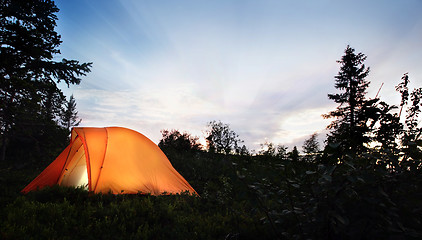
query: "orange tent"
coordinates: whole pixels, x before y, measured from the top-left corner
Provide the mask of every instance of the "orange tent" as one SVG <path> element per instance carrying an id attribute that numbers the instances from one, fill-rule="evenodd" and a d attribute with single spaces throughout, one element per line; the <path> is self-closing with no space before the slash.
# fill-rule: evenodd
<path id="1" fill-rule="evenodd" d="M 82 186 L 95 193 L 106 193 L 111 192 L 115 194 L 124 193 L 149 193 L 153 195 L 159 195 L 164 193 L 171 194 L 187 191 L 191 194 L 197 194 L 185 179 L 176 171 L 160 148 L 145 136 L 133 130 L 117 127 L 108 127 L 104 128 L 72 128 L 71 143 L 65 149 L 44 171 L 21 191 L 24 193 L 47 186 L 57 185 L 70 186 Z"/>

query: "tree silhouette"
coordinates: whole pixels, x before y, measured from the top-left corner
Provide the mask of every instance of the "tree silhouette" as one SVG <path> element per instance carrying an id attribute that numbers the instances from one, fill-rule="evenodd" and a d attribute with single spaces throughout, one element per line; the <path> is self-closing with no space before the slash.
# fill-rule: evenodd
<path id="1" fill-rule="evenodd" d="M 317 140 L 318 133 L 313 133 L 309 138 L 305 140 L 302 147 L 303 151 L 305 154 L 309 154 L 316 153 L 320 151 L 319 144 Z"/>
<path id="2" fill-rule="evenodd" d="M 407 104 L 409 96 L 409 92 L 408 87 L 409 80 L 408 73 L 405 73 L 402 78 L 402 82 L 397 85 L 396 87 L 396 91 L 398 91 L 401 95 L 401 99 L 399 116 L 400 118 L 402 111 L 403 107 Z"/>
<path id="3" fill-rule="evenodd" d="M 206 132 L 207 147 L 210 152 L 213 152 L 229 154 L 234 151 L 239 147 L 239 143 L 244 142 L 239 139 L 239 135 L 232 130 L 230 128 L 228 124 L 225 124 L 220 121 L 212 121 L 207 124 L 208 128 Z"/>
<path id="4" fill-rule="evenodd" d="M 320 150 L 319 143 L 317 140 L 318 133 L 313 133 L 309 138 L 305 140 L 302 146 L 303 153 L 306 155 L 305 158 L 306 161 L 312 161 L 315 157 L 315 156 Z"/>
<path id="5" fill-rule="evenodd" d="M 348 45 L 341 60 L 337 61 L 340 65 L 340 71 L 335 77 L 335 87 L 342 92 L 328 95 L 328 98 L 339 104 L 335 110 L 323 116 L 326 118 L 336 118 L 327 128 L 331 130 L 327 139 L 327 143 L 336 145 L 341 152 L 355 154 L 361 151 L 365 148 L 363 143 L 368 143 L 370 139 L 367 134 L 370 130 L 367 125 L 373 110 L 373 105 L 378 99 L 368 100 L 365 98 L 366 90 L 370 83 L 365 79 L 369 73 L 369 68 L 363 64 L 367 57 L 361 53 L 356 54 L 354 49 Z"/>
<path id="6" fill-rule="evenodd" d="M 298 151 L 296 146 L 294 146 L 292 151 L 288 153 L 289 158 L 293 161 L 298 161 L 300 156 L 299 155 L 299 151 Z"/>
<path id="7" fill-rule="evenodd" d="M 403 163 L 405 164 L 406 160 L 410 162 L 412 166 L 412 169 L 421 168 L 422 166 L 422 127 L 418 127 L 420 121 L 419 121 L 418 117 L 421 111 L 422 103 L 422 88 L 418 88 L 413 90 L 410 94 L 410 101 L 411 105 L 408 107 L 406 116 L 405 123 L 406 128 L 404 132 L 401 143 L 404 154 Z"/>
<path id="8" fill-rule="evenodd" d="M 283 145 L 276 145 L 271 142 L 266 141 L 265 143 L 261 144 L 261 150 L 258 151 L 258 155 L 274 157 L 285 160 L 288 156 L 287 149 L 287 147 Z"/>
<path id="9" fill-rule="evenodd" d="M 250 153 L 248 149 L 245 145 L 242 145 L 242 147 L 237 148 L 236 151 L 237 154 L 242 156 L 246 156 L 250 155 Z"/>
<path id="10" fill-rule="evenodd" d="M 76 110 L 76 102 L 72 94 L 69 99 L 69 101 L 66 101 L 65 106 L 62 110 L 62 115 L 61 122 L 64 127 L 66 127 L 66 129 L 70 130 L 72 127 L 77 126 L 81 123 L 82 119 L 79 119 L 78 115 L 77 117 L 78 112 Z"/>
<path id="11" fill-rule="evenodd" d="M 59 10 L 52 0 L 2 0 L 0 6 L 0 135 L 2 147 L 1 159 L 5 158 L 6 147 L 11 138 L 18 134 L 27 135 L 36 130 L 33 126 L 45 126 L 59 118 L 59 107 L 64 99 L 62 92 L 57 87 L 56 83 L 63 81 L 68 85 L 80 83 L 80 78 L 90 71 L 91 63 L 80 63 L 75 60 L 62 59 L 60 62 L 53 59 L 61 53 L 58 48 L 61 43 L 60 36 L 55 30 L 57 18 L 56 14 Z"/>
<path id="12" fill-rule="evenodd" d="M 185 132 L 181 134 L 178 130 L 172 129 L 174 130 L 161 130 L 162 135 L 162 139 L 160 141 L 158 145 L 161 149 L 170 148 L 181 151 L 200 150 L 202 146 L 201 145 L 198 140 L 200 138 L 196 137 L 195 137 L 190 134 Z"/>
<path id="13" fill-rule="evenodd" d="M 266 141 L 265 143 L 261 144 L 261 151 L 260 149 L 258 153 L 259 155 L 268 156 L 274 156 L 276 155 L 276 151 L 277 149 L 275 145 L 271 142 Z"/>

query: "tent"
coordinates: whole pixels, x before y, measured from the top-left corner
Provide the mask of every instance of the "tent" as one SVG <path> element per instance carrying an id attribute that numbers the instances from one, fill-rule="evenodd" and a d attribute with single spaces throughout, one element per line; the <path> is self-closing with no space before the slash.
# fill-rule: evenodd
<path id="1" fill-rule="evenodd" d="M 160 148 L 145 136 L 135 131 L 125 128 L 117 127 L 95 128 L 78 128 L 72 128 L 70 144 L 64 150 L 44 171 L 22 190 L 23 193 L 53 185 L 72 186 L 79 186 L 86 187 L 89 191 L 97 193 L 107 193 L 111 192 L 115 194 L 142 193 L 149 193 L 153 195 L 168 194 L 173 194 L 187 191 L 191 194 L 197 194 L 185 179 L 176 171 Z"/>

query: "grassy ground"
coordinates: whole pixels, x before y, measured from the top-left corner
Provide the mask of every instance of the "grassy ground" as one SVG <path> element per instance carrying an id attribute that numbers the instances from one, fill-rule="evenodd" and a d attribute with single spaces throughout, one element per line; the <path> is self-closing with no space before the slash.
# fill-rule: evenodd
<path id="1" fill-rule="evenodd" d="M 241 213 L 242 206 L 235 207 L 239 210 L 232 209 L 237 204 L 245 204 L 240 202 L 229 206 L 221 196 L 217 197 L 215 192 L 209 192 L 218 186 L 211 186 L 211 180 L 201 185 L 199 179 L 196 183 L 198 191 L 206 197 L 196 197 L 183 194 L 171 196 L 127 195 L 92 194 L 82 189 L 78 189 L 55 186 L 24 195 L 19 191 L 41 172 L 43 167 L 26 166 L 20 167 L 11 167 L 6 164 L 0 167 L 0 184 L 2 195 L 0 202 L 0 230 L 2 239 L 227 239 L 254 239 L 263 237 L 259 234 L 266 231 L 265 225 L 256 223 L 250 214 Z M 206 187 L 205 191 L 199 188 Z M 271 234 L 266 237 L 271 238 Z"/>
<path id="2" fill-rule="evenodd" d="M 2 194 L 0 201 L 0 238 L 5 239 L 422 239 L 422 179 L 419 172 L 392 174 L 379 167 L 354 167 L 353 162 L 337 165 L 301 161 L 297 162 L 266 156 L 229 156 L 199 152 L 166 151 L 167 155 L 176 169 L 186 178 L 201 197 L 182 195 L 165 196 L 92 194 L 80 189 L 53 187 L 23 195 L 19 191 L 46 167 L 30 165 L 14 167 L 4 163 L 0 169 L 0 190 Z"/>

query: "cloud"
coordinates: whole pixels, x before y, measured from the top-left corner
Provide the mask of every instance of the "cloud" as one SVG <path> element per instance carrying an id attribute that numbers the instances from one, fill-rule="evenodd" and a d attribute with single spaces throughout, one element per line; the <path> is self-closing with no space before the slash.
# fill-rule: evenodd
<path id="1" fill-rule="evenodd" d="M 327 99 L 327 93 L 334 93 L 334 79 L 339 66 L 335 61 L 340 58 L 347 43 L 368 55 L 367 63 L 372 69 L 369 79 L 374 82 L 367 96 L 374 96 L 383 81 L 382 97 L 394 100 L 394 87 L 404 72 L 409 72 L 413 86 L 421 86 L 422 71 L 418 65 L 422 60 L 419 41 L 421 37 L 421 16 L 416 9 L 420 9 L 420 3 L 380 4 L 370 3 L 363 10 L 359 4 L 345 6 L 337 1 L 294 2 L 276 1 L 244 1 L 240 2 L 220 1 L 188 1 L 142 2 L 121 0 L 120 2 L 78 1 L 74 4 L 58 3 L 63 6 L 59 26 L 63 32 L 63 53 L 70 58 L 94 62 L 92 71 L 79 86 L 64 90 L 67 95 L 74 93 L 79 113 L 85 126 L 104 126 L 117 125 L 129 127 L 142 132 L 156 142 L 161 138 L 159 130 L 174 128 L 201 136 L 207 122 L 217 119 L 227 123 L 239 134 L 249 148 L 257 148 L 266 140 L 282 144 L 298 144 L 314 132 L 323 132 L 329 120 L 323 120 L 320 115 L 334 109 L 335 105 Z"/>
<path id="2" fill-rule="evenodd" d="M 125 90 L 109 90 L 87 89 L 81 88 L 75 91 L 75 97 L 78 101 L 79 116 L 83 119 L 82 124 L 88 126 L 108 126 L 112 125 L 125 126 L 148 132 L 156 142 L 159 140 L 159 130 L 167 128 L 194 129 L 203 128 L 205 122 L 198 121 L 198 117 L 205 118 L 211 112 L 222 112 L 212 103 L 200 98 L 189 92 L 189 87 L 173 88 L 153 88 L 133 91 Z"/>

